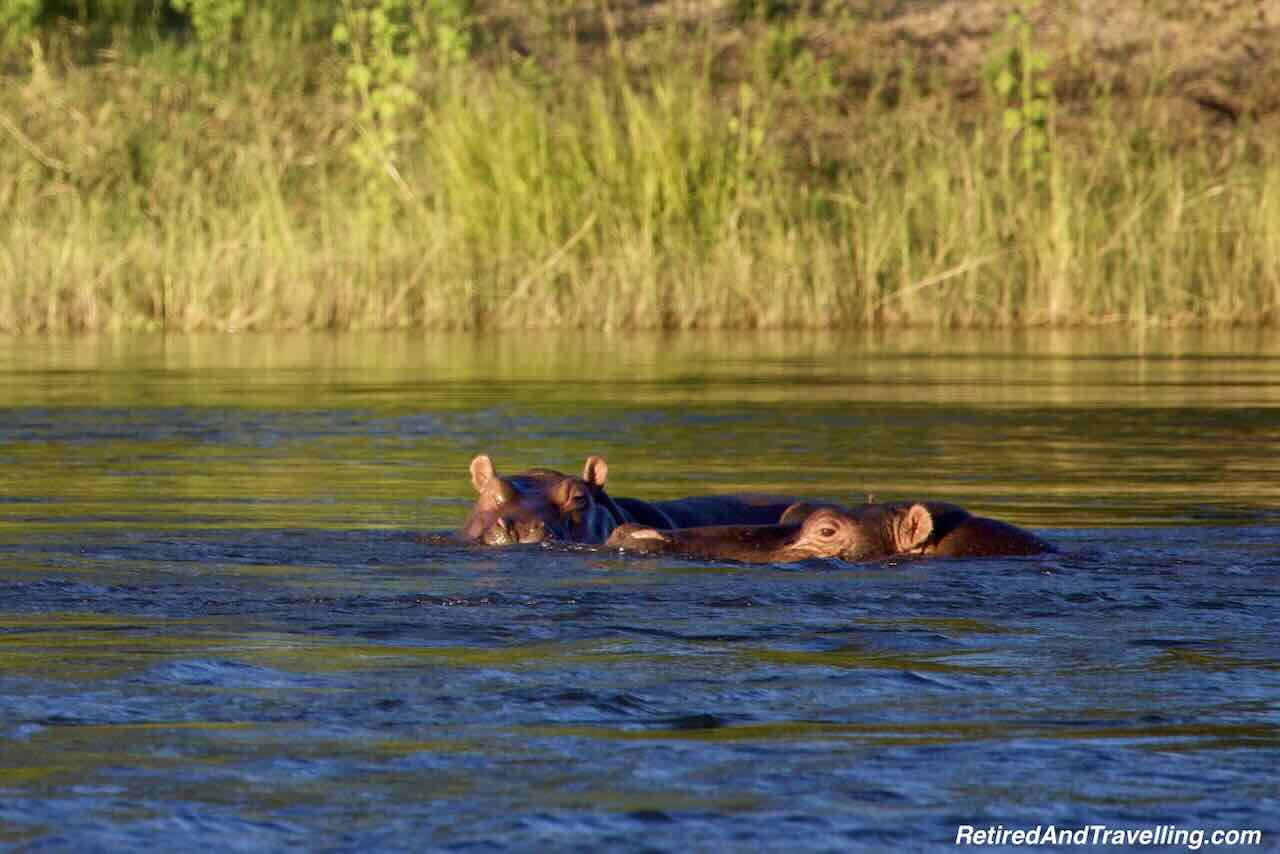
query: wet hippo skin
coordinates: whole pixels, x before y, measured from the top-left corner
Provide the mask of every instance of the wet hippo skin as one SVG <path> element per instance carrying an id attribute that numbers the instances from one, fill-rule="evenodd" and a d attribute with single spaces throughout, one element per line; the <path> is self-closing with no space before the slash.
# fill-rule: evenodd
<path id="1" fill-rule="evenodd" d="M 479 495 L 459 534 L 466 541 L 491 545 L 540 542 L 549 540 L 594 544 L 603 543 L 619 524 L 635 523 L 664 529 L 733 524 L 759 524 L 777 522 L 784 511 L 795 503 L 795 497 L 745 494 L 696 497 L 650 502 L 638 499 L 610 496 L 604 489 L 609 466 L 601 456 L 587 457 L 581 478 L 539 467 L 516 475 L 500 477 L 488 455 L 478 455 L 470 464 L 471 482 Z"/>
<path id="2" fill-rule="evenodd" d="M 942 502 L 892 502 L 851 508 L 802 502 L 785 509 L 778 524 L 756 525 L 728 525 L 662 530 L 654 526 L 627 524 L 615 529 L 605 545 L 625 550 L 653 554 L 674 554 L 757 563 L 785 562 L 810 558 L 839 558 L 852 561 L 875 560 L 900 555 L 957 557 L 983 557 L 1033 555 L 1055 550 L 1051 545 L 1030 532 L 998 520 L 976 516 L 958 506 Z"/>

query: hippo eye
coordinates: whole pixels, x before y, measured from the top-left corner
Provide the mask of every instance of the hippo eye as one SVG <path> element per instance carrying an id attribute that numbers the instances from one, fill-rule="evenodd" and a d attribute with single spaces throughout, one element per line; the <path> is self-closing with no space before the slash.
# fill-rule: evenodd
<path id="1" fill-rule="evenodd" d="M 830 526 L 824 526 L 819 531 L 820 535 L 825 538 L 832 538 L 836 536 L 837 532 L 835 528 Z"/>

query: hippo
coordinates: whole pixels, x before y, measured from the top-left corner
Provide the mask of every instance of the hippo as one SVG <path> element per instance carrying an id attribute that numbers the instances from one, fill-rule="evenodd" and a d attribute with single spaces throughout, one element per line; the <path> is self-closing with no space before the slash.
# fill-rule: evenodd
<path id="1" fill-rule="evenodd" d="M 850 561 L 870 561 L 901 555 L 956 557 L 986 557 L 1032 555 L 1054 551 L 1053 546 L 1028 531 L 998 520 L 973 515 L 963 508 L 943 502 L 890 502 L 843 509 L 837 505 L 800 502 L 786 509 L 776 524 L 711 526 L 669 530 L 638 524 L 625 524 L 616 528 L 605 543 L 609 547 L 649 554 L 673 554 L 712 559 L 728 559 L 751 563 L 789 562 L 809 558 L 839 558 Z"/>
<path id="2" fill-rule="evenodd" d="M 604 489 L 609 467 L 603 457 L 588 456 L 580 478 L 547 468 L 535 468 L 513 476 L 498 476 L 491 459 L 484 454 L 476 456 L 469 465 L 472 483 L 479 496 L 459 534 L 465 541 L 487 545 L 543 542 L 549 540 L 598 545 L 604 543 L 619 524 L 635 523 L 658 529 L 676 529 L 695 526 L 776 523 L 797 500 L 793 497 L 746 494 L 695 497 L 653 502 L 609 495 Z"/>

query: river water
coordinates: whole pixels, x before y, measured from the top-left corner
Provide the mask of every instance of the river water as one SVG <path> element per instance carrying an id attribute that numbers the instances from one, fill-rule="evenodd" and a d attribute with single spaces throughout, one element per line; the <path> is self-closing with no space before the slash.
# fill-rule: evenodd
<path id="1" fill-rule="evenodd" d="M 960 826 L 1262 829 L 1267 850 L 1280 840 L 1280 337 L 1270 333 L 603 336 L 526 334 L 498 337 L 375 335 L 0 340 L 0 848 L 43 851 L 174 850 L 921 850 L 950 848 Z M 467 462 L 482 451 L 509 473 L 540 464 L 577 472 L 588 453 L 607 456 L 613 493 L 654 499 L 751 488 L 841 500 L 940 498 L 1035 529 L 1062 547 L 1051 557 L 755 567 L 527 546 L 496 550 L 424 545 L 415 534 L 458 525 L 471 501 Z"/>

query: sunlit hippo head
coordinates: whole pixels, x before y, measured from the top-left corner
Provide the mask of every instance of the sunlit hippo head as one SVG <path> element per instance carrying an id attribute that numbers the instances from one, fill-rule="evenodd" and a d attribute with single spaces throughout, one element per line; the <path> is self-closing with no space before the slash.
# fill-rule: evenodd
<path id="1" fill-rule="evenodd" d="M 461 531 L 466 539 L 490 545 L 504 545 L 552 540 L 587 543 L 603 543 L 615 525 L 615 518 L 608 508 L 611 501 L 604 491 L 608 468 L 605 460 L 597 456 L 587 457 L 581 478 L 550 469 L 536 468 L 517 475 L 499 476 L 488 455 L 478 455 L 470 464 L 471 481 L 479 496 Z"/>
<path id="2" fill-rule="evenodd" d="M 966 509 L 943 501 L 875 503 L 849 508 L 824 503 L 798 502 L 785 509 L 778 524 L 721 525 L 664 530 L 637 524 L 624 524 L 615 529 L 606 545 L 640 553 L 678 554 L 714 559 L 728 559 L 760 563 L 793 561 L 808 558 L 839 558 L 849 561 L 872 561 L 903 555 L 958 557 L 991 557 L 1033 555 L 1056 551 L 1054 546 L 1028 531 L 999 520 L 971 515 Z"/>
<path id="3" fill-rule="evenodd" d="M 896 502 L 858 506 L 845 513 L 827 508 L 818 511 L 806 518 L 805 524 L 838 518 L 846 524 L 840 549 L 836 556 L 849 561 L 877 560 L 895 555 L 918 553 L 924 550 L 934 532 L 935 524 L 934 516 L 929 507 L 921 503 Z"/>
<path id="4" fill-rule="evenodd" d="M 634 524 L 621 525 L 614 530 L 607 542 L 609 546 L 642 553 L 679 554 L 715 559 L 729 559 L 747 562 L 787 562 L 812 558 L 842 558 L 848 560 L 869 560 L 920 550 L 928 540 L 933 530 L 931 512 L 922 504 L 872 505 L 852 511 L 829 505 L 806 503 L 795 504 L 785 512 L 779 525 L 724 525 L 665 530 Z"/>

